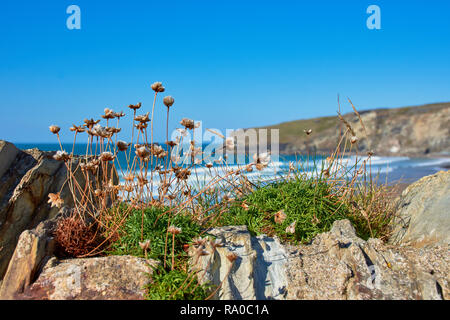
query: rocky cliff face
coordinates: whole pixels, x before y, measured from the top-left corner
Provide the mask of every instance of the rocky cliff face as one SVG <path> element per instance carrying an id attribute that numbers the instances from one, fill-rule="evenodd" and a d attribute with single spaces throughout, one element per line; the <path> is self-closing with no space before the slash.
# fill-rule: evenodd
<path id="1" fill-rule="evenodd" d="M 440 103 L 421 106 L 391 109 L 380 109 L 360 112 L 366 131 L 362 127 L 356 114 L 352 113 L 343 116 L 351 124 L 358 138 L 358 147 L 360 151 L 374 150 L 378 155 L 409 155 L 450 154 L 450 103 Z M 341 124 L 337 116 L 293 121 L 265 127 L 263 128 L 280 130 L 280 152 L 290 154 L 298 152 L 303 153 L 311 153 L 328 154 L 336 148 L 340 131 L 345 129 L 345 125 Z M 311 135 L 306 135 L 304 130 L 312 130 Z"/>

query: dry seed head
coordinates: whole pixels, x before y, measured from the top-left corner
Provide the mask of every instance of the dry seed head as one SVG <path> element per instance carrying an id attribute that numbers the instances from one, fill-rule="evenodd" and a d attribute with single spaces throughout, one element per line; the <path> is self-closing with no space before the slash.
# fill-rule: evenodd
<path id="1" fill-rule="evenodd" d="M 180 122 L 180 124 L 186 128 L 187 129 L 194 129 L 195 125 L 193 120 L 187 118 L 183 118 Z"/>
<path id="2" fill-rule="evenodd" d="M 281 210 L 276 213 L 274 218 L 275 222 L 275 223 L 280 224 L 282 224 L 285 220 L 287 217 L 287 216 L 284 212 L 284 210 Z"/>
<path id="3" fill-rule="evenodd" d="M 180 234 L 182 232 L 181 228 L 171 225 L 168 229 L 168 232 L 174 234 Z"/>
<path id="4" fill-rule="evenodd" d="M 95 125 L 99 123 L 101 121 L 99 120 L 93 120 L 92 118 L 90 119 L 84 119 L 85 126 L 89 128 L 90 129 L 92 129 L 94 126 Z"/>
<path id="5" fill-rule="evenodd" d="M 208 168 L 212 168 L 213 166 L 214 165 L 210 162 L 209 162 L 204 165 Z"/>
<path id="6" fill-rule="evenodd" d="M 110 152 L 104 152 L 100 154 L 99 159 L 104 162 L 106 162 L 111 161 L 115 159 L 115 156 Z"/>
<path id="7" fill-rule="evenodd" d="M 48 196 L 49 198 L 48 203 L 51 203 L 51 207 L 54 207 L 61 208 L 62 204 L 64 204 L 64 199 L 63 201 L 60 197 L 60 193 L 55 193 L 57 194 L 51 193 L 50 192 Z"/>
<path id="8" fill-rule="evenodd" d="M 139 122 L 141 123 L 135 124 L 135 127 L 139 130 L 143 132 L 148 126 L 148 125 L 149 124 L 145 123 Z"/>
<path id="9" fill-rule="evenodd" d="M 351 141 L 352 144 L 356 143 L 358 141 L 358 137 L 356 136 L 352 136 L 350 141 Z"/>
<path id="10" fill-rule="evenodd" d="M 234 150 L 235 143 L 234 142 L 234 138 L 232 137 L 227 137 L 225 141 L 225 145 L 227 150 L 232 151 Z"/>
<path id="11" fill-rule="evenodd" d="M 295 233 L 296 221 L 295 221 L 289 225 L 286 229 L 286 231 L 285 229 L 286 233 L 290 233 L 293 234 Z"/>
<path id="12" fill-rule="evenodd" d="M 50 127 L 49 125 L 49 130 L 54 134 L 58 134 L 60 130 L 60 127 L 56 125 L 51 125 Z"/>
<path id="13" fill-rule="evenodd" d="M 130 104 L 128 107 L 133 110 L 136 110 L 140 108 L 141 107 L 141 103 L 139 102 L 138 104 L 134 105 Z"/>
<path id="14" fill-rule="evenodd" d="M 307 129 L 309 130 L 304 129 L 304 131 L 306 135 L 310 135 L 312 133 L 312 129 Z"/>
<path id="15" fill-rule="evenodd" d="M 85 129 L 81 126 L 76 126 L 74 123 L 73 125 L 70 129 L 70 131 L 74 132 L 79 133 L 85 132 Z"/>
<path id="16" fill-rule="evenodd" d="M 177 179 L 182 180 L 187 180 L 191 173 L 187 168 L 183 168 L 176 171 L 175 175 Z"/>
<path id="17" fill-rule="evenodd" d="M 151 153 L 149 149 L 148 148 L 144 146 L 139 146 L 135 151 L 136 155 L 142 159 L 147 159 L 149 158 Z"/>
<path id="18" fill-rule="evenodd" d="M 166 145 L 171 146 L 169 147 L 173 147 L 177 145 L 178 144 L 174 141 L 166 141 Z"/>
<path id="19" fill-rule="evenodd" d="M 174 103 L 174 98 L 171 96 L 166 96 L 165 98 L 164 96 L 163 102 L 166 106 L 166 107 L 170 108 Z"/>
<path id="20" fill-rule="evenodd" d="M 132 143 L 127 143 L 123 141 L 122 142 L 121 140 L 117 142 L 117 146 L 119 151 L 126 151 L 130 145 Z"/>
<path id="21" fill-rule="evenodd" d="M 115 114 L 113 110 L 108 108 L 105 108 L 104 111 L 104 115 L 101 116 L 102 118 L 107 119 L 111 119 L 115 118 Z"/>
<path id="22" fill-rule="evenodd" d="M 161 82 L 154 82 L 151 86 L 151 88 L 157 93 L 166 91 L 165 90 L 165 88 L 163 87 Z"/>
<path id="23" fill-rule="evenodd" d="M 57 151 L 55 155 L 53 155 L 53 159 L 57 160 L 58 161 L 67 161 L 72 157 L 65 151 Z"/>
<path id="24" fill-rule="evenodd" d="M 150 245 L 150 240 L 147 240 L 143 242 L 139 242 L 139 245 L 143 251 L 147 251 L 149 249 Z"/>
<path id="25" fill-rule="evenodd" d="M 136 116 L 134 120 L 142 123 L 145 123 L 150 121 L 149 114 L 149 112 L 148 112 L 144 115 Z"/>

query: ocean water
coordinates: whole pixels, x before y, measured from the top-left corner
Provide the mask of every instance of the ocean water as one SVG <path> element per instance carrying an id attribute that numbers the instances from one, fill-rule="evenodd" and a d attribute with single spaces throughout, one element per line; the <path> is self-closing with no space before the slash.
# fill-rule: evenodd
<path id="1" fill-rule="evenodd" d="M 450 158 L 423 158 L 397 157 L 387 157 L 373 156 L 371 159 L 371 170 L 373 177 L 377 176 L 379 180 L 383 182 L 387 181 L 389 184 L 402 183 L 411 183 L 421 178 L 421 177 L 435 173 L 441 170 L 448 170 L 450 167 Z M 279 155 L 279 159 L 270 163 L 268 167 L 261 171 L 254 170 L 253 172 L 247 173 L 244 169 L 244 173 L 250 180 L 267 181 L 273 179 L 277 176 L 287 173 L 289 169 L 289 162 L 297 163 L 306 174 L 315 174 L 314 167 L 320 166 L 325 159 L 319 156 L 315 157 L 315 165 L 312 157 L 305 156 Z M 197 167 L 191 174 L 189 182 L 196 184 L 206 184 L 214 175 L 222 173 L 220 165 L 214 164 L 213 168 Z M 37 148 L 46 151 L 55 151 L 60 150 L 59 144 L 39 143 L 29 144 L 21 143 L 17 143 L 16 146 L 21 149 Z M 361 163 L 361 157 L 350 156 L 344 159 L 349 167 Z M 86 144 L 76 144 L 74 150 L 74 154 L 86 154 Z M 117 159 L 120 163 L 120 168 L 126 170 L 127 164 L 125 155 L 122 151 Z M 72 150 L 72 144 L 63 144 L 63 149 L 70 153 Z M 230 164 L 228 168 L 238 168 L 237 164 Z M 156 177 L 154 185 L 155 190 L 159 184 Z M 121 178 L 127 172 L 119 172 Z"/>

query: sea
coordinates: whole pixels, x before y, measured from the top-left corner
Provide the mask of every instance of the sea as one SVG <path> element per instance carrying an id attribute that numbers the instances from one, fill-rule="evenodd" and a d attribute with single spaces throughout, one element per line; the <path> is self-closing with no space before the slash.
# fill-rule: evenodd
<path id="1" fill-rule="evenodd" d="M 425 157 L 407 157 L 405 156 L 391 157 L 378 156 L 374 155 L 371 159 L 371 169 L 372 176 L 380 182 L 391 184 L 409 184 L 425 176 L 444 170 L 450 170 L 450 157 L 439 157 L 435 158 Z M 274 179 L 278 176 L 287 174 L 289 170 L 289 162 L 294 163 L 299 170 L 303 171 L 307 174 L 317 174 L 317 168 L 320 167 L 325 159 L 319 155 L 314 157 L 305 155 L 299 156 L 280 154 L 277 159 L 271 161 L 269 165 L 261 171 L 255 170 L 252 172 L 243 171 L 250 181 L 270 181 Z M 201 166 L 192 172 L 188 182 L 196 184 L 205 184 L 218 174 L 223 174 L 222 167 L 213 162 L 213 167 L 210 169 Z M 54 151 L 61 150 L 59 144 L 51 143 L 16 143 L 15 145 L 21 149 L 26 149 L 37 148 L 44 151 Z M 349 156 L 345 158 L 345 162 L 349 168 L 361 162 L 364 157 Z M 87 144 L 76 144 L 74 148 L 74 154 L 82 155 L 86 153 Z M 120 168 L 126 168 L 127 164 L 126 157 L 122 151 L 118 157 Z M 73 144 L 62 144 L 63 149 L 69 153 L 72 152 Z M 235 164 L 232 164 L 227 167 L 233 169 L 239 166 Z M 120 170 L 119 175 L 121 178 L 127 173 Z M 158 181 L 155 181 L 154 188 L 158 187 Z"/>

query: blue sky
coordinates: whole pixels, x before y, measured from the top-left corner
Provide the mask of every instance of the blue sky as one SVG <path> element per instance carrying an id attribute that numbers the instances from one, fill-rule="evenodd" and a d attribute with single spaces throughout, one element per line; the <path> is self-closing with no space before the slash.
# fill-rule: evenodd
<path id="1" fill-rule="evenodd" d="M 0 101 L 1 115 L 0 138 L 15 142 L 50 142 L 55 140 L 48 130 L 49 124 L 59 124 L 64 130 L 63 141 L 71 141 L 67 128 L 73 123 L 80 124 L 85 117 L 98 117 L 106 107 L 124 111 L 129 104 L 141 101 L 145 111 L 150 111 L 153 95 L 149 85 L 155 81 L 163 81 L 167 93 L 175 97 L 171 125 L 175 127 L 182 116 L 202 120 L 204 127 L 223 129 L 268 125 L 290 120 L 335 114 L 337 109 L 336 96 L 350 97 L 359 109 L 403 106 L 437 102 L 450 101 L 450 1 L 362 1 L 282 1 L 245 0 L 115 1 L 76 0 L 66 1 L 6 1 L 0 5 Z M 81 30 L 68 30 L 66 26 L 66 7 L 76 3 L 81 9 Z M 381 30 L 369 30 L 366 26 L 366 7 L 376 3 L 381 9 Z M 155 121 L 156 140 L 163 140 L 165 109 L 160 100 Z M 343 111 L 352 110 L 347 104 Z"/>

